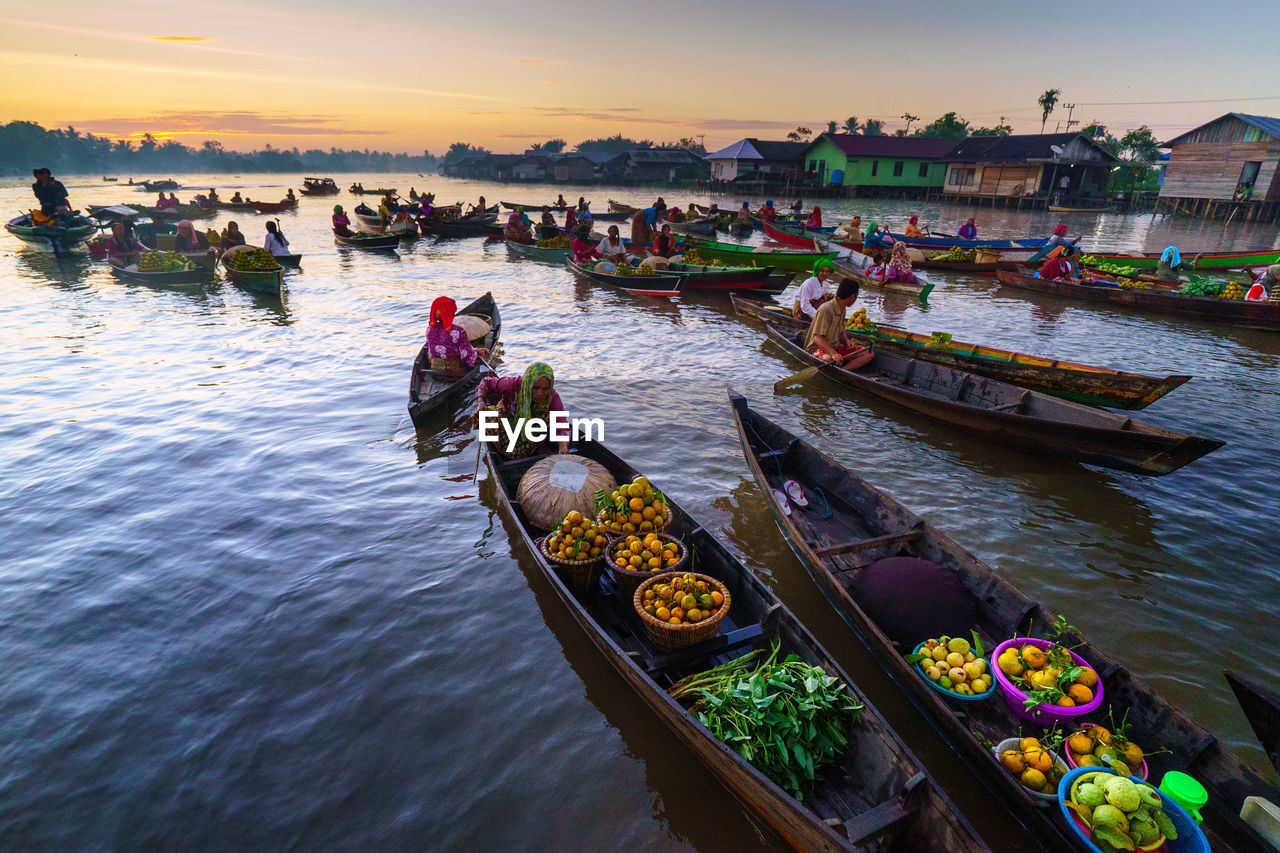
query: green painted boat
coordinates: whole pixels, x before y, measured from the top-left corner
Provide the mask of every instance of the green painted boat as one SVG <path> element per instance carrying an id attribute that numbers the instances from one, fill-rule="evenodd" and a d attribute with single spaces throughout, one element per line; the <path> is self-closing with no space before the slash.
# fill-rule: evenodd
<path id="1" fill-rule="evenodd" d="M 514 242 L 506 239 L 505 243 L 509 254 L 514 257 L 560 265 L 564 265 L 573 251 L 569 248 L 548 248 Z"/>
<path id="2" fill-rule="evenodd" d="M 759 251 L 754 247 L 695 238 L 687 235 L 684 242 L 689 246 L 696 248 L 698 255 L 705 259 L 718 261 L 735 266 L 770 266 L 775 268 L 802 271 L 810 271 L 817 261 L 822 259 L 835 260 L 836 252 L 825 253 L 810 251 Z"/>
<path id="3" fill-rule="evenodd" d="M 283 267 L 277 265 L 274 269 L 262 270 L 239 270 L 228 267 L 224 267 L 229 279 L 239 287 L 254 293 L 277 296 L 281 296 L 283 275 Z"/>
<path id="4" fill-rule="evenodd" d="M 1280 263 L 1280 249 L 1267 249 L 1250 252 L 1220 252 L 1182 253 L 1183 266 L 1191 269 L 1202 270 L 1225 270 L 1267 266 Z M 1138 269 L 1156 269 L 1161 253 L 1135 253 L 1090 251 L 1084 253 L 1084 257 L 1097 260 L 1084 262 L 1091 265 L 1099 261 L 1104 263 L 1134 267 Z"/>
<path id="5" fill-rule="evenodd" d="M 30 214 L 24 214 L 6 222 L 5 229 L 18 239 L 39 250 L 57 253 L 67 251 L 84 242 L 98 232 L 98 226 L 83 216 L 72 216 L 65 225 L 49 226 L 34 226 Z"/>

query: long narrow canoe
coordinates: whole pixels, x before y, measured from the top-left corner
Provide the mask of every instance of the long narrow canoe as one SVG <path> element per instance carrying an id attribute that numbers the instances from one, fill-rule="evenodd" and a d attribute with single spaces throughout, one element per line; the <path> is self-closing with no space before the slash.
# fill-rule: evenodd
<path id="1" fill-rule="evenodd" d="M 931 336 L 880 324 L 874 332 L 847 329 L 849 335 L 871 342 L 877 350 L 932 362 L 1010 383 L 1074 402 L 1130 410 L 1141 409 L 1190 380 L 1189 375 L 1171 375 L 1161 378 L 955 341 L 946 350 L 931 346 Z M 793 317 L 783 306 L 733 297 L 733 305 L 738 314 L 784 327 L 807 330 L 808 322 Z"/>
<path id="2" fill-rule="evenodd" d="M 819 372 L 840 384 L 965 430 L 1003 446 L 1016 445 L 1040 453 L 1049 453 L 1084 463 L 1149 475 L 1165 475 L 1224 445 L 1222 441 L 1184 434 L 1103 410 L 1081 405 L 966 371 L 878 349 L 868 364 L 852 371 L 821 361 L 802 346 L 804 333 L 782 329 L 765 322 L 766 335 L 802 364 L 819 368 Z"/>
<path id="3" fill-rule="evenodd" d="M 277 202 L 250 202 L 258 213 L 277 213 L 297 209 L 299 201 L 295 200 L 284 200 Z"/>
<path id="4" fill-rule="evenodd" d="M 696 248 L 699 255 L 705 258 L 736 266 L 748 266 L 752 263 L 771 266 L 776 268 L 803 271 L 810 270 L 819 259 L 835 259 L 836 252 L 825 253 L 797 251 L 760 251 L 754 247 L 689 237 L 684 239 L 688 245 Z"/>
<path id="5" fill-rule="evenodd" d="M 715 235 L 716 227 L 716 221 L 712 219 L 699 221 L 688 221 L 680 223 L 668 223 L 674 233 L 683 234 L 701 235 L 710 237 Z"/>
<path id="6" fill-rule="evenodd" d="M 283 267 L 277 263 L 275 269 L 261 270 L 238 270 L 224 266 L 224 270 L 231 281 L 246 290 L 256 293 L 279 296 L 282 290 L 283 274 Z"/>
<path id="7" fill-rule="evenodd" d="M 447 406 L 456 404 L 488 368 L 477 360 L 476 366 L 458 375 L 437 373 L 430 368 L 430 357 L 425 343 L 413 362 L 409 392 L 408 411 L 415 428 L 424 428 L 432 418 Z M 456 314 L 482 317 L 490 323 L 490 331 L 475 345 L 493 351 L 499 341 L 502 321 L 497 305 L 491 293 L 487 293 L 460 309 Z"/>
<path id="8" fill-rule="evenodd" d="M 1182 254 L 1183 265 L 1192 269 L 1205 270 L 1221 270 L 1240 269 L 1270 265 L 1280 263 L 1280 250 L 1272 248 L 1248 252 L 1207 252 Z M 1140 269 L 1156 269 L 1161 253 L 1085 252 L 1086 255 L 1110 264 L 1130 266 Z"/>
<path id="9" fill-rule="evenodd" d="M 957 237 L 931 236 L 919 237 L 908 237 L 903 234 L 890 234 L 896 240 L 905 242 L 910 246 L 925 248 L 946 249 L 954 247 L 965 249 L 995 249 L 1009 251 L 1033 251 L 1043 248 L 1047 238 L 1024 238 L 1008 240 L 998 239 L 988 239 L 968 240 Z"/>
<path id="10" fill-rule="evenodd" d="M 1257 737 L 1273 765 L 1280 771 L 1280 695 L 1234 673 L 1229 671 L 1224 671 L 1225 676 Z"/>
<path id="11" fill-rule="evenodd" d="M 99 231 L 99 227 L 87 218 L 80 216 L 71 217 L 66 224 L 49 227 L 33 225 L 30 214 L 24 214 L 8 221 L 5 226 L 6 230 L 18 239 L 38 249 L 55 253 L 67 251 L 83 243 Z"/>
<path id="12" fill-rule="evenodd" d="M 487 217 L 482 218 L 435 221 L 423 226 L 425 230 L 440 237 L 453 238 L 463 238 L 481 236 L 502 236 L 503 228 L 492 219 Z"/>
<path id="13" fill-rule="evenodd" d="M 139 270 L 136 264 L 121 266 L 112 264 L 110 269 L 115 277 L 124 281 L 152 286 L 168 287 L 181 286 L 203 286 L 212 282 L 214 274 L 212 268 L 196 267 L 192 269 L 169 272 L 161 271 L 152 272 Z"/>
<path id="14" fill-rule="evenodd" d="M 657 274 L 649 276 L 634 275 L 622 276 L 598 272 L 583 267 L 570 258 L 566 262 L 566 266 L 575 273 L 594 282 L 611 286 L 632 293 L 651 296 L 678 297 L 683 283 L 683 275 L 665 275 Z"/>
<path id="15" fill-rule="evenodd" d="M 815 232 L 804 229 L 794 229 L 765 221 L 761 219 L 756 219 L 767 237 L 777 242 L 797 248 L 815 251 L 820 249 L 815 240 L 815 235 L 821 238 L 828 239 L 832 238 L 831 232 Z M 842 245 L 847 245 L 851 248 L 860 248 L 860 244 L 846 244 L 839 241 L 831 240 Z"/>
<path id="16" fill-rule="evenodd" d="M 871 703 L 857 693 L 854 683 L 796 617 L 710 533 L 667 497 L 674 517 L 666 532 L 679 538 L 696 556 L 696 571 L 713 577 L 729 588 L 731 605 L 716 637 L 671 654 L 655 650 L 635 613 L 629 591 L 618 588 L 607 571 L 587 592 L 576 592 L 540 554 L 535 539 L 547 533 L 531 525 L 515 497 L 521 477 L 540 456 L 506 462 L 485 443 L 485 460 L 496 485 L 498 509 L 562 605 L 640 700 L 649 706 L 671 733 L 741 801 L 798 851 L 952 851 L 970 853 L 987 849 L 934 780 Z M 864 706 L 860 720 L 848 727 L 849 744 L 845 755 L 799 802 L 717 738 L 666 691 L 679 680 L 758 650 L 766 650 L 776 641 L 783 655 L 792 654 L 840 679 L 849 695 Z M 578 454 L 602 464 L 618 482 L 630 481 L 639 473 L 601 444 L 583 441 L 574 447 Z"/>
<path id="17" fill-rule="evenodd" d="M 562 265 L 568 260 L 572 253 L 571 248 L 545 248 L 534 245 L 518 243 L 510 240 L 504 240 L 505 244 L 510 255 L 521 258 Z"/>
<path id="18" fill-rule="evenodd" d="M 775 291 L 769 286 L 773 271 L 773 267 L 722 267 L 674 263 L 666 269 L 683 276 L 683 289 L 712 290 L 749 290 L 754 292 L 780 292 L 781 288 Z"/>
<path id="19" fill-rule="evenodd" d="M 730 392 L 733 411 L 748 464 L 788 543 L 830 601 L 901 688 L 1040 840 L 1060 849 L 1079 849 L 1057 808 L 1040 808 L 991 754 L 989 744 L 1019 734 L 1019 724 L 1002 698 L 965 702 L 963 710 L 948 703 L 905 658 L 924 637 L 897 636 L 885 623 L 885 613 L 863 597 L 858 585 L 859 572 L 883 558 L 906 557 L 929 561 L 952 575 L 976 608 L 976 629 L 988 651 L 1001 641 L 1017 636 L 1045 637 L 1056 617 L 954 541 L 848 469 L 752 410 L 744 398 Z M 1258 795 L 1280 803 L 1280 791 L 1144 682 L 1076 632 L 1068 630 L 1063 641 L 1090 664 L 1101 678 L 1104 699 L 1118 721 L 1127 714 L 1131 738 L 1146 750 L 1151 779 L 1157 784 L 1167 770 L 1183 770 L 1204 784 L 1210 795 L 1202 827 L 1214 852 L 1264 850 L 1260 837 L 1237 816 L 1245 796 Z M 788 516 L 769 495 L 787 479 L 796 479 L 811 496 L 822 494 L 832 514 L 795 509 Z M 922 607 L 919 592 L 903 589 L 901 607 Z M 1102 710 L 1090 719 L 1106 720 Z M 937 613 L 940 624 L 948 614 Z"/>
<path id="20" fill-rule="evenodd" d="M 1176 293 L 1150 289 L 1122 288 L 1115 285 L 1088 281 L 1050 281 L 1021 273 L 998 271 L 996 275 L 1002 285 L 1107 306 L 1126 307 L 1149 313 L 1162 314 L 1207 320 L 1245 328 L 1280 331 L 1280 301 L 1241 301 Z"/>
<path id="21" fill-rule="evenodd" d="M 888 292 L 908 293 L 915 296 L 922 300 L 926 299 L 936 285 L 921 273 L 915 275 L 917 281 L 911 282 L 896 280 L 886 282 L 868 274 L 863 270 L 838 259 L 833 262 L 835 269 L 835 275 L 841 278 L 851 278 L 858 282 L 861 287 L 867 287 Z"/>
<path id="22" fill-rule="evenodd" d="M 617 202 L 612 199 L 608 199 L 607 202 L 610 212 L 624 214 L 633 214 L 638 208 Z"/>
<path id="23" fill-rule="evenodd" d="M 529 213 L 540 211 L 544 206 L 553 212 L 566 212 L 572 205 L 558 205 L 550 204 L 546 205 L 536 204 L 524 204 L 501 201 L 498 204 L 503 208 L 510 210 L 514 210 L 521 206 Z"/>
<path id="24" fill-rule="evenodd" d="M 335 233 L 334 238 L 339 245 L 356 248 L 375 250 L 395 250 L 399 245 L 400 239 L 398 235 L 361 235 L 343 236 Z"/>

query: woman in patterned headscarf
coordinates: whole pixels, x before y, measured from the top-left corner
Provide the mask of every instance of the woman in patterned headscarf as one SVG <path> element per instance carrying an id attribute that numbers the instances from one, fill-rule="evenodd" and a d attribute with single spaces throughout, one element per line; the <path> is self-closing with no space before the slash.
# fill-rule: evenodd
<path id="1" fill-rule="evenodd" d="M 521 377 L 487 377 L 479 384 L 478 397 L 480 408 L 496 408 L 503 417 L 514 426 L 520 426 L 522 436 L 511 455 L 515 459 L 549 451 L 549 441 L 534 443 L 524 438 L 524 427 L 531 419 L 547 422 L 549 436 L 552 413 L 564 413 L 565 409 L 559 395 L 554 389 L 554 373 L 550 366 L 542 362 L 533 362 Z M 559 442 L 559 453 L 569 453 L 569 443 Z"/>
<path id="2" fill-rule="evenodd" d="M 433 301 L 430 312 L 426 341 L 431 370 L 452 373 L 458 373 L 475 366 L 478 359 L 488 357 L 488 351 L 483 348 L 477 349 L 473 348 L 464 329 L 453 324 L 458 304 L 451 298 L 442 295 Z"/>

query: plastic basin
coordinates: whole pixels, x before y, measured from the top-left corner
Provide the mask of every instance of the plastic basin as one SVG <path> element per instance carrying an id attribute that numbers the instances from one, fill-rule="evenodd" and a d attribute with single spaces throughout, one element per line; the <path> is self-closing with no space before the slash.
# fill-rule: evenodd
<path id="1" fill-rule="evenodd" d="M 957 693 L 942 687 L 930 679 L 924 672 L 923 661 L 918 661 L 913 665 L 924 682 L 934 690 L 947 698 L 962 701 L 978 701 L 988 698 L 995 692 L 997 685 L 994 675 L 991 687 L 980 694 L 966 695 Z M 912 653 L 920 653 L 924 647 L 924 643 L 919 643 Z M 988 660 L 988 670 L 990 673 L 990 664 Z"/>
<path id="2" fill-rule="evenodd" d="M 1096 711 L 1102 704 L 1104 692 L 1100 676 L 1094 698 L 1084 705 L 1069 707 L 1040 704 L 1029 710 L 1023 705 L 1027 695 L 1012 683 L 996 664 L 1000 656 L 1007 648 L 1034 645 L 1043 649 L 1054 645 L 1051 641 L 1032 638 L 1021 638 L 1004 641 L 993 650 L 990 662 L 995 681 L 1014 713 L 1021 719 L 1045 727 L 1061 722 L 1074 722 L 1077 718 Z M 1094 669 L 1088 662 L 1074 652 L 1068 650 L 1075 664 Z"/>
<path id="3" fill-rule="evenodd" d="M 1072 753 L 1068 744 L 1064 741 L 1062 748 L 1065 756 L 1065 761 L 1069 768 L 1074 769 L 1079 766 L 1075 761 Z M 1147 763 L 1144 758 L 1138 775 L 1145 781 L 1149 778 L 1149 769 Z M 1086 729 L 1098 725 L 1093 723 L 1083 723 L 1080 729 Z M 1100 766 L 1092 769 L 1102 769 Z"/>
<path id="4" fill-rule="evenodd" d="M 1019 750 L 1020 738 L 1015 737 L 1003 740 L 992 750 L 998 762 L 1003 752 L 1010 749 Z M 1023 790 L 1036 801 L 1038 805 L 1046 806 L 1057 799 L 1057 794 L 1044 794 L 1022 785 Z M 1065 772 L 1069 770 L 1064 760 L 1059 756 L 1051 754 L 1056 766 Z M 1021 781 L 1015 779 L 1020 786 Z"/>
<path id="5" fill-rule="evenodd" d="M 1178 835 L 1176 840 L 1166 839 L 1162 845 L 1148 849 L 1169 851 L 1169 853 L 1210 853 L 1210 847 L 1204 834 L 1188 813 L 1169 796 L 1162 795 L 1162 808 L 1173 823 Z M 1068 826 L 1074 830 L 1085 848 L 1096 853 L 1104 852 L 1092 842 L 1088 826 L 1066 805 L 1071 787 L 1079 776 L 1092 772 L 1113 773 L 1114 771 L 1102 768 L 1085 767 L 1072 770 L 1060 781 L 1057 796 L 1059 807 Z M 1136 783 L 1145 781 L 1133 776 L 1128 777 Z"/>

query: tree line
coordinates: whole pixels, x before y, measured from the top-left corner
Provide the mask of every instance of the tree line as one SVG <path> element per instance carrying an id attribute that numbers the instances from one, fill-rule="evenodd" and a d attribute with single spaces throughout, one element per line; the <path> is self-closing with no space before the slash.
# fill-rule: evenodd
<path id="1" fill-rule="evenodd" d="M 33 167 L 46 166 L 58 174 L 118 173 L 136 178 L 186 172 L 234 173 L 283 172 L 424 171 L 435 168 L 440 161 L 426 150 L 420 155 L 365 150 L 274 148 L 268 144 L 263 149 L 246 152 L 229 151 L 217 140 L 208 140 L 196 149 L 175 140 L 157 140 L 150 132 L 137 141 L 112 139 L 90 133 L 81 133 L 73 127 L 49 130 L 34 122 L 12 121 L 0 126 L 0 174 L 28 174 Z"/>

